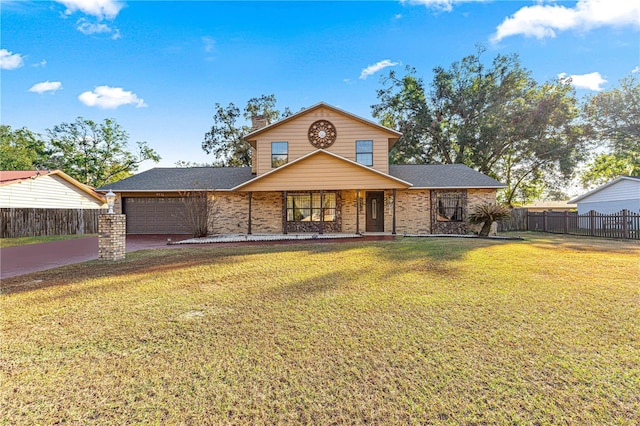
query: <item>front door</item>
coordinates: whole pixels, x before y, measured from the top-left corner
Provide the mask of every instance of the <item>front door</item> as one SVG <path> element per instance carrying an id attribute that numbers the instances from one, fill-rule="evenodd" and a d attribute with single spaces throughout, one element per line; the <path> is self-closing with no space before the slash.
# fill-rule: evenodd
<path id="1" fill-rule="evenodd" d="M 384 192 L 380 191 L 378 192 L 367 192 L 366 197 L 366 232 L 384 232 Z"/>

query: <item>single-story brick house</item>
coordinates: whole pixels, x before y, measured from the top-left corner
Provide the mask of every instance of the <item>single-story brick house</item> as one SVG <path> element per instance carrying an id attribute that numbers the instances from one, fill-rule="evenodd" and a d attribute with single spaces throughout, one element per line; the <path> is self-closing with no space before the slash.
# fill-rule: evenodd
<path id="1" fill-rule="evenodd" d="M 402 135 L 398 132 L 324 103 L 319 103 L 271 125 L 259 117 L 254 118 L 254 130 L 244 138 L 252 147 L 252 167 L 155 168 L 101 188 L 104 192 L 111 190 L 117 194 L 116 210 L 127 215 L 127 232 L 154 234 L 189 233 L 189 227 L 185 222 L 185 193 L 204 190 L 214 201 L 216 211 L 208 229 L 213 234 L 264 233 L 401 233 L 418 234 L 467 232 L 466 214 L 475 206 L 484 202 L 495 202 L 497 189 L 505 187 L 501 183 L 464 165 L 390 165 L 388 152 Z"/>

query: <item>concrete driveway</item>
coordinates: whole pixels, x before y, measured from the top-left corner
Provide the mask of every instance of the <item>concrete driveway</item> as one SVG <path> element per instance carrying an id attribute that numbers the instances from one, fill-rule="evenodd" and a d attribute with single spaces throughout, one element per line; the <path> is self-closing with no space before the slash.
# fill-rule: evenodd
<path id="1" fill-rule="evenodd" d="M 0 249 L 0 279 L 2 279 L 71 264 L 98 259 L 98 237 L 93 237 L 82 238 L 12 247 Z M 177 248 L 182 246 L 176 245 L 167 246 L 167 238 L 171 237 L 173 242 L 190 237 L 186 235 L 174 236 L 170 235 L 127 235 L 126 251 L 131 252 L 144 249 L 161 248 Z"/>

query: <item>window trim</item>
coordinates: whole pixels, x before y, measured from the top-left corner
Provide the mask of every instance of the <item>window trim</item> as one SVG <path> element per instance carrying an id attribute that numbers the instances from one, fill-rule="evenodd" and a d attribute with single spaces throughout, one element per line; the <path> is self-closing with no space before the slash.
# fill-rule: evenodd
<path id="1" fill-rule="evenodd" d="M 435 210 L 437 222 L 449 223 L 464 222 L 464 194 L 461 192 L 446 192 L 436 194 L 436 200 Z M 455 205 L 447 205 L 447 201 L 450 203 L 455 202 Z"/>
<path id="2" fill-rule="evenodd" d="M 287 193 L 287 197 L 285 201 L 285 219 L 287 223 L 318 223 L 322 222 L 331 223 L 336 223 L 337 203 L 338 198 L 336 192 L 323 192 L 323 196 L 320 197 L 321 192 L 313 191 L 296 191 L 298 192 Z M 296 207 L 293 199 L 297 196 L 308 196 L 309 207 Z M 307 210 L 309 215 L 299 220 L 295 220 L 296 210 Z M 328 198 L 333 198 L 333 202 L 328 206 L 321 204 L 326 204 Z M 327 220 L 327 216 L 333 217 L 331 220 Z M 319 206 L 314 205 L 314 201 L 318 202 Z M 290 199 L 292 200 L 292 205 L 288 204 Z M 289 217 L 295 218 L 291 221 Z M 308 221 L 303 219 L 308 217 Z"/>
<path id="3" fill-rule="evenodd" d="M 279 167 L 288 163 L 288 142 L 286 141 L 275 141 L 271 142 L 271 168 L 274 169 Z M 276 144 L 285 144 L 286 148 L 286 153 L 274 153 L 274 145 Z M 276 164 L 276 157 L 284 157 L 283 162 L 279 164 Z"/>
<path id="4" fill-rule="evenodd" d="M 365 139 L 367 140 L 356 140 L 355 143 L 355 161 L 359 164 L 369 167 L 373 167 L 373 140 L 369 139 Z M 365 151 L 360 151 L 358 148 L 359 142 L 370 142 L 370 152 L 369 150 Z M 366 154 L 370 155 L 370 164 L 367 164 L 358 160 L 358 156 L 361 155 L 368 155 Z"/>

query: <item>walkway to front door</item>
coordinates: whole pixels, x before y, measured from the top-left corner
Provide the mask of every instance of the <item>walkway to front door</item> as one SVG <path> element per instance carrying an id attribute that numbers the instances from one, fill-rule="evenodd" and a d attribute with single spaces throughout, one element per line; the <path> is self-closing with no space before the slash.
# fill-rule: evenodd
<path id="1" fill-rule="evenodd" d="M 384 232 L 384 191 L 377 191 L 373 192 L 369 191 L 366 194 L 366 232 Z"/>

